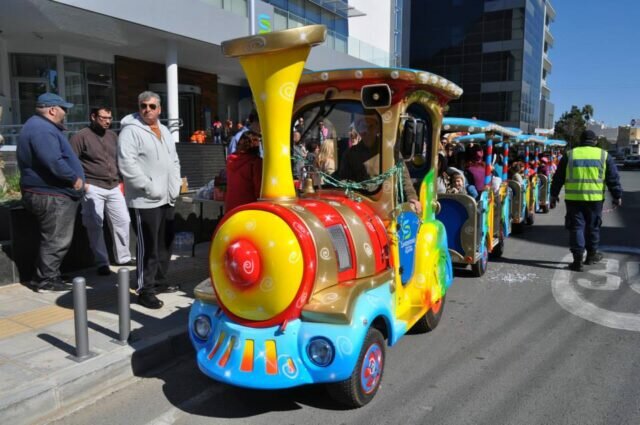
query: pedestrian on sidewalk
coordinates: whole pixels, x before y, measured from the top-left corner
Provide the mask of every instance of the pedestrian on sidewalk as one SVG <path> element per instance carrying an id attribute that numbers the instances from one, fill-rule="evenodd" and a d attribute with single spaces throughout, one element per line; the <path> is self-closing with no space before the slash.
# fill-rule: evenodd
<path id="1" fill-rule="evenodd" d="M 125 200 L 120 187 L 120 178 L 117 165 L 117 135 L 109 128 L 113 119 L 111 108 L 104 106 L 92 109 L 90 116 L 90 125 L 73 135 L 70 140 L 72 148 L 80 160 L 86 177 L 85 192 L 82 201 L 82 215 L 83 223 L 87 230 L 89 242 L 96 260 L 98 275 L 108 276 L 111 272 L 109 266 L 109 257 L 105 242 L 103 229 L 104 217 L 106 212 L 110 226 L 112 235 L 115 260 L 118 265 L 131 265 L 131 259 L 129 243 L 130 227 L 130 219 Z"/>
<path id="2" fill-rule="evenodd" d="M 180 165 L 174 142 L 167 127 L 160 123 L 161 104 L 160 95 L 146 90 L 138 96 L 139 112 L 128 115 L 120 121 L 122 128 L 118 142 L 118 166 L 124 181 L 125 198 L 130 209 L 131 217 L 137 237 L 137 284 L 138 302 L 147 308 L 158 309 L 164 305 L 155 295 L 164 292 L 174 292 L 180 289 L 177 285 L 167 282 L 168 271 L 175 232 L 174 228 L 175 204 L 179 194 L 181 184 Z"/>
<path id="3" fill-rule="evenodd" d="M 583 259 L 585 248 L 587 253 L 584 265 L 597 264 L 604 257 L 598 250 L 602 220 L 602 213 L 605 194 L 605 184 L 613 197 L 612 203 L 615 208 L 622 205 L 621 195 L 623 191 L 614 159 L 604 150 L 596 146 L 597 141 L 595 133 L 590 130 L 582 131 L 579 146 L 571 150 L 561 160 L 552 181 L 550 207 L 554 209 L 559 199 L 559 194 L 563 184 L 565 188 L 565 198 L 566 208 L 565 227 L 569 230 L 570 236 L 569 240 L 570 250 L 573 255 L 573 261 L 568 268 L 578 272 L 583 270 Z"/>
<path id="4" fill-rule="evenodd" d="M 259 198 L 262 178 L 262 159 L 259 155 L 260 135 L 257 133 L 249 130 L 242 133 L 236 151 L 227 158 L 226 166 L 227 188 L 224 205 L 224 214 L 239 206 L 254 202 Z"/>
<path id="5" fill-rule="evenodd" d="M 20 132 L 16 154 L 20 175 L 20 183 L 23 204 L 26 210 L 34 215 L 38 224 L 40 235 L 40 243 L 35 276 L 29 285 L 35 292 L 60 291 L 71 289 L 61 278 L 60 266 L 71 245 L 77 211 L 83 191 L 85 176 L 80 162 L 73 151 L 65 134 L 63 124 L 67 110 L 73 106 L 55 93 L 45 93 L 37 97 L 35 115 L 28 119 Z"/>

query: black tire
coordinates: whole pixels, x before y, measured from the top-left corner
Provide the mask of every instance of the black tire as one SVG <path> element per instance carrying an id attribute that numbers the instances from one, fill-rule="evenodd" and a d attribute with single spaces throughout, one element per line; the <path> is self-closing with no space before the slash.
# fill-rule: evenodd
<path id="1" fill-rule="evenodd" d="M 532 213 L 528 215 L 525 220 L 525 224 L 529 225 L 533 225 L 535 222 L 535 215 L 536 214 Z"/>
<path id="2" fill-rule="evenodd" d="M 441 319 L 443 312 L 446 299 L 446 294 L 441 299 L 418 320 L 411 329 L 411 333 L 426 333 L 434 330 L 438 325 Z"/>
<path id="3" fill-rule="evenodd" d="M 512 234 L 522 234 L 524 230 L 524 226 L 523 223 L 513 223 L 512 226 Z"/>
<path id="4" fill-rule="evenodd" d="M 547 214 L 545 213 L 549 213 L 549 206 L 547 205 L 543 205 L 541 208 L 541 212 Z"/>
<path id="5" fill-rule="evenodd" d="M 488 259 L 488 255 L 485 247 L 485 251 L 483 251 L 483 256 L 475 263 L 471 265 L 472 274 L 476 277 L 480 277 L 484 275 L 486 271 L 487 267 Z"/>
<path id="6" fill-rule="evenodd" d="M 385 352 L 385 341 L 381 332 L 375 328 L 369 328 L 360 352 L 358 358 L 358 360 L 350 377 L 346 380 L 331 384 L 327 384 L 327 389 L 332 398 L 338 402 L 350 408 L 358 408 L 363 406 L 370 402 L 376 394 L 380 386 L 384 370 Z M 366 375 L 367 371 L 371 372 L 371 362 L 374 362 L 373 369 L 374 376 L 370 378 L 374 380 L 368 389 L 363 388 L 363 380 L 362 375 Z"/>
<path id="7" fill-rule="evenodd" d="M 502 257 L 504 250 L 504 240 L 501 235 L 499 243 L 495 246 L 493 248 L 490 254 L 490 258 L 498 258 Z"/>

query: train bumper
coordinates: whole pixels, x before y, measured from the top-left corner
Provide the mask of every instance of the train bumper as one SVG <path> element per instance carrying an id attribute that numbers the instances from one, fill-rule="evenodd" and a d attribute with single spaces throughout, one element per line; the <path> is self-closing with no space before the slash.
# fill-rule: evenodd
<path id="1" fill-rule="evenodd" d="M 367 327 L 304 322 L 298 319 L 288 323 L 283 331 L 277 326 L 265 328 L 257 328 L 245 326 L 232 321 L 214 305 L 196 299 L 192 306 L 189 319 L 189 334 L 197 355 L 197 362 L 201 371 L 215 380 L 246 388 L 267 389 L 287 388 L 306 384 L 336 382 L 349 378 L 356 363 Z M 333 349 L 333 359 L 325 366 L 320 366 L 312 361 L 309 355 L 309 344 L 318 339 Z M 201 324 L 208 319 L 210 323 L 210 331 L 206 337 L 198 336 L 194 327 L 198 317 Z"/>

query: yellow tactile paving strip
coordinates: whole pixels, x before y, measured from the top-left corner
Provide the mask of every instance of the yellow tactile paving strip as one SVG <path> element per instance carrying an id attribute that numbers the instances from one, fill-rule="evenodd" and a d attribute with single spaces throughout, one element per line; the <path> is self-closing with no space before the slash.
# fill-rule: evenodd
<path id="1" fill-rule="evenodd" d="M 29 331 L 31 328 L 25 326 L 7 319 L 0 319 L 0 339 L 7 338 L 17 334 Z"/>
<path id="2" fill-rule="evenodd" d="M 54 305 L 41 308 L 7 317 L 0 319 L 0 339 L 7 338 L 14 335 L 32 330 L 38 329 L 73 318 L 73 310 Z"/>

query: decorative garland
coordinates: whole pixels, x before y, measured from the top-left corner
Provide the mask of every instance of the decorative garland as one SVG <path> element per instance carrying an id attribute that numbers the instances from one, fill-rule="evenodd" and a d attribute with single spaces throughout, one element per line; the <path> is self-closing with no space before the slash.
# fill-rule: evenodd
<path id="1" fill-rule="evenodd" d="M 321 177 L 323 182 L 337 188 L 345 190 L 345 195 L 353 199 L 357 199 L 357 196 L 353 193 L 358 190 L 372 191 L 369 189 L 373 186 L 375 187 L 381 185 L 384 181 L 393 176 L 396 175 L 398 184 L 398 192 L 400 195 L 400 204 L 404 203 L 403 178 L 403 172 L 404 162 L 401 161 L 383 173 L 366 180 L 358 182 L 337 179 L 330 175 L 319 170 L 314 171 Z M 305 158 L 299 156 L 294 154 L 293 158 L 298 161 L 304 161 L 306 165 L 314 165 L 307 162 Z"/>

